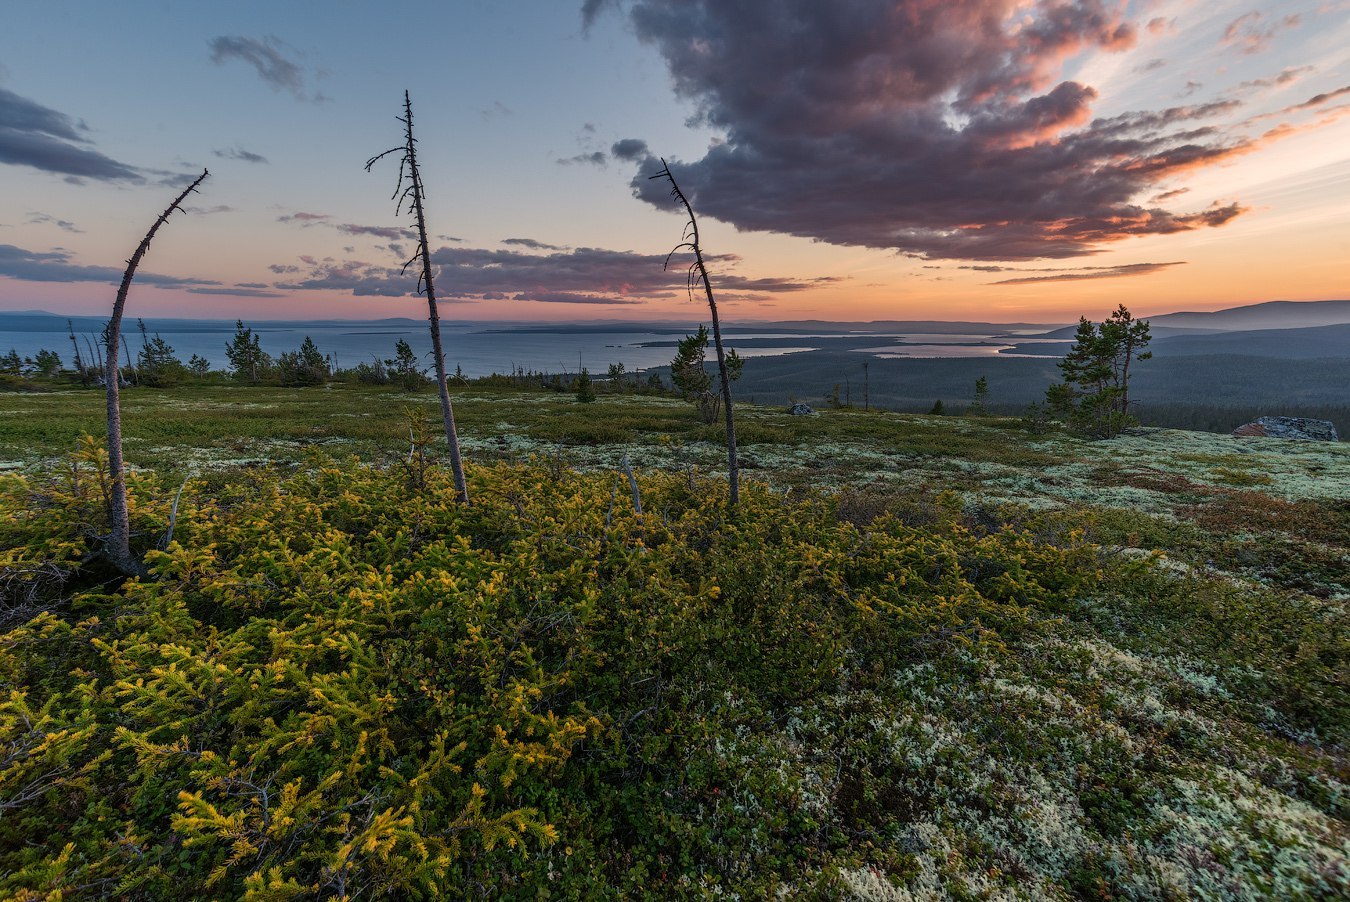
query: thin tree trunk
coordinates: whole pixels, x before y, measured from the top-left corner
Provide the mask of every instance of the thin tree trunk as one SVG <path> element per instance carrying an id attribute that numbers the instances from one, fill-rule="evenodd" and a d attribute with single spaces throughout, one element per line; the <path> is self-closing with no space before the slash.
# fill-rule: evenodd
<path id="1" fill-rule="evenodd" d="M 662 159 L 664 171 L 653 178 L 663 177 L 671 181 L 672 193 L 685 209 L 689 217 L 690 240 L 678 247 L 689 247 L 695 255 L 695 266 L 709 305 L 724 406 L 728 454 L 729 482 L 729 506 L 734 510 L 739 500 L 739 465 L 729 376 L 727 369 L 718 313 L 702 253 L 699 230 L 695 215 L 689 202 L 679 187 L 666 162 Z"/>
<path id="2" fill-rule="evenodd" d="M 405 90 L 405 115 L 407 156 L 412 184 L 412 200 L 416 218 L 423 269 L 422 274 L 429 310 L 429 318 L 435 368 L 444 427 L 451 458 L 452 471 L 459 502 L 468 503 L 469 499 L 449 392 L 432 269 L 429 257 L 429 245 L 424 210 L 424 193 L 416 159 L 410 94 Z"/>
<path id="3" fill-rule="evenodd" d="M 129 289 L 136 270 L 157 231 L 186 198 L 210 174 L 205 168 L 203 173 L 175 199 L 153 224 L 128 262 L 116 299 L 106 334 L 107 347 L 105 381 L 107 390 L 106 407 L 111 495 L 109 505 L 111 531 L 104 547 L 104 554 L 117 569 L 130 576 L 145 576 L 147 571 L 143 563 L 131 553 L 129 545 L 130 533 L 121 430 L 118 361 L 121 321 Z"/>
<path id="4" fill-rule="evenodd" d="M 89 366 L 95 378 L 97 378 L 98 374 L 95 369 L 96 367 L 97 355 L 94 351 L 94 346 L 87 333 L 83 336 L 89 353 L 88 355 L 90 362 Z"/>

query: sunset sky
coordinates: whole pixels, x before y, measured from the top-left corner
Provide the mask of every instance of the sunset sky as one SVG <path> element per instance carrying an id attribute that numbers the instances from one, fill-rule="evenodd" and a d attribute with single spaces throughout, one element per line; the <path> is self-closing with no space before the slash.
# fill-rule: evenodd
<path id="1" fill-rule="evenodd" d="M 105 314 L 126 260 L 158 212 L 205 166 L 212 176 L 160 235 L 142 265 L 127 314 L 235 319 L 423 317 L 426 308 L 399 267 L 412 252 L 409 217 L 394 215 L 395 158 L 363 172 L 365 159 L 400 142 L 402 91 L 411 89 L 444 317 L 474 320 L 680 319 L 693 316 L 679 258 L 661 269 L 683 226 L 661 183 L 647 181 L 665 156 L 697 210 L 727 319 L 951 319 L 1048 322 L 1101 316 L 1122 302 L 1141 315 L 1270 301 L 1350 298 L 1350 0 L 1097 2 L 984 0 L 543 0 L 380 3 L 125 1 L 6 3 L 0 38 L 0 309 Z"/>

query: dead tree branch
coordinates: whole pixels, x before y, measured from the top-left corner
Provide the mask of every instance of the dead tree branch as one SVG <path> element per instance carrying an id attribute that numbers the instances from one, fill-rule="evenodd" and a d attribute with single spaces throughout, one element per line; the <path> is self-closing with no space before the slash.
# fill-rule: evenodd
<path id="1" fill-rule="evenodd" d="M 734 513 L 739 497 L 739 465 L 729 376 L 717 309 L 704 259 L 696 217 L 688 200 L 678 185 L 666 161 L 662 158 L 663 170 L 649 179 L 667 179 L 671 186 L 671 195 L 682 206 L 688 217 L 680 244 L 676 245 L 666 259 L 666 266 L 674 254 L 683 249 L 691 250 L 695 258 L 687 272 L 687 283 L 691 294 L 695 284 L 701 282 L 709 305 L 725 413 L 729 476 L 729 506 Z"/>
<path id="2" fill-rule="evenodd" d="M 208 177 L 209 171 L 205 170 L 170 204 L 151 226 L 127 264 L 116 298 L 111 318 L 106 329 L 106 355 L 105 372 L 109 470 L 112 485 L 109 509 L 111 531 L 104 544 L 103 554 L 118 570 L 129 576 L 145 576 L 148 572 L 140 559 L 132 555 L 130 548 L 130 531 L 121 428 L 118 359 L 121 322 L 129 290 L 136 270 L 156 233 L 176 209 L 182 213 L 181 203 Z"/>
<path id="3" fill-rule="evenodd" d="M 458 500 L 467 504 L 469 499 L 448 385 L 429 247 L 424 206 L 424 190 L 416 155 L 416 141 L 413 134 L 413 116 L 409 92 L 405 91 L 405 113 L 399 120 L 405 125 L 405 139 L 403 145 L 389 149 L 369 159 L 364 167 L 369 172 L 380 159 L 401 151 L 399 175 L 392 198 L 396 200 L 396 215 L 401 214 L 406 203 L 415 214 L 419 243 L 417 253 L 404 265 L 404 269 L 420 258 L 421 266 L 415 293 L 427 297 L 435 369 L 445 430 Z"/>

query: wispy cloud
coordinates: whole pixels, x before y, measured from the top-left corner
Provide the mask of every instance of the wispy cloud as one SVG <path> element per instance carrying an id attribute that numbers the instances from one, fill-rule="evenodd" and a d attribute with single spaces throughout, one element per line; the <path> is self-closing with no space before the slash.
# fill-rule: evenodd
<path id="1" fill-rule="evenodd" d="M 76 226 L 73 222 L 57 218 L 41 212 L 34 212 L 29 215 L 26 222 L 30 224 L 51 224 L 64 231 L 78 234 L 84 231 Z"/>
<path id="2" fill-rule="evenodd" d="M 265 156 L 236 147 L 228 150 L 215 150 L 211 153 L 218 158 L 236 160 L 244 162 L 260 164 L 265 164 L 269 162 Z"/>
<path id="3" fill-rule="evenodd" d="M 40 104 L 6 89 L 0 88 L 0 163 L 23 166 L 63 176 L 72 181 L 86 179 L 140 183 L 146 180 L 139 169 L 111 158 L 93 148 L 86 125 L 70 116 Z"/>
<path id="4" fill-rule="evenodd" d="M 562 251 L 567 249 L 560 246 L 549 244 L 530 238 L 513 237 L 511 238 L 502 239 L 502 244 L 524 247 L 533 250 Z"/>
<path id="5" fill-rule="evenodd" d="M 1245 54 L 1256 54 L 1268 49 L 1275 35 L 1281 31 L 1301 24 L 1301 15 L 1292 14 L 1273 20 L 1268 19 L 1262 12 L 1254 10 L 1236 18 L 1226 28 L 1221 39 L 1224 44 L 1236 46 Z"/>
<path id="6" fill-rule="evenodd" d="M 482 120 L 487 121 L 497 118 L 515 116 L 514 110 L 508 107 L 500 101 L 494 100 L 490 106 L 483 108 L 479 110 L 479 115 Z"/>
<path id="7" fill-rule="evenodd" d="M 331 219 L 331 214 L 321 214 L 303 211 L 299 211 L 289 214 L 285 214 L 277 217 L 277 222 L 288 223 L 297 223 L 304 227 L 309 227 L 318 224 L 324 224 L 326 220 Z"/>
<path id="8" fill-rule="evenodd" d="M 284 51 L 291 49 L 273 35 L 258 39 L 235 35 L 216 37 L 209 42 L 212 62 L 222 65 L 234 59 L 252 67 L 260 79 L 276 92 L 286 91 L 299 101 L 320 102 L 326 99 L 321 93 L 309 93 L 306 88 L 306 78 L 304 69 Z"/>
<path id="9" fill-rule="evenodd" d="M 1147 263 L 1127 264 L 1109 267 L 1091 267 L 1054 273 L 1047 275 L 1021 277 L 996 281 L 992 285 L 1012 285 L 1036 283 L 1076 281 L 1140 276 L 1146 275 L 1184 264 L 1185 260 L 1162 263 Z"/>
<path id="10" fill-rule="evenodd" d="M 253 298 L 285 298 L 287 294 L 267 289 L 265 285 L 263 288 L 244 286 L 236 287 L 195 287 L 185 289 L 190 293 L 217 296 L 229 296 Z"/>
<path id="11" fill-rule="evenodd" d="M 591 152 L 585 152 L 566 158 L 559 158 L 555 161 L 561 165 L 565 165 L 586 164 L 600 166 L 606 166 L 608 160 L 607 155 L 602 151 L 593 151 Z"/>
<path id="12" fill-rule="evenodd" d="M 402 240 L 410 237 L 409 229 L 402 227 L 370 226 L 347 223 L 335 224 L 336 229 L 340 232 L 352 235 L 367 235 L 381 238 L 392 241 Z"/>

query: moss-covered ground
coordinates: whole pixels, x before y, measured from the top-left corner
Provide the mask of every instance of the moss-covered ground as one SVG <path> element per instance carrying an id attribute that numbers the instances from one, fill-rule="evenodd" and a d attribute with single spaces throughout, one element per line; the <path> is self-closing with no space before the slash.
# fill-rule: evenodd
<path id="1" fill-rule="evenodd" d="M 726 510 L 721 436 L 675 398 L 611 395 L 584 406 L 568 395 L 475 389 L 455 395 L 475 504 L 460 508 L 435 452 L 435 397 L 369 388 L 259 389 L 216 386 L 126 395 L 135 538 L 156 578 L 124 583 L 90 555 L 104 529 L 99 449 L 77 435 L 102 432 L 97 392 L 0 395 L 0 697 L 0 894 L 16 898 L 636 897 L 843 898 L 1339 898 L 1348 883 L 1350 446 L 1146 430 L 1101 443 L 1025 432 L 1017 421 L 829 410 L 808 418 L 747 406 L 739 419 L 748 487 L 735 518 Z M 645 513 L 637 517 L 617 466 L 625 453 L 636 467 Z M 408 463 L 409 429 L 428 438 L 429 467 Z M 165 544 L 171 505 L 183 484 L 172 544 Z"/>

